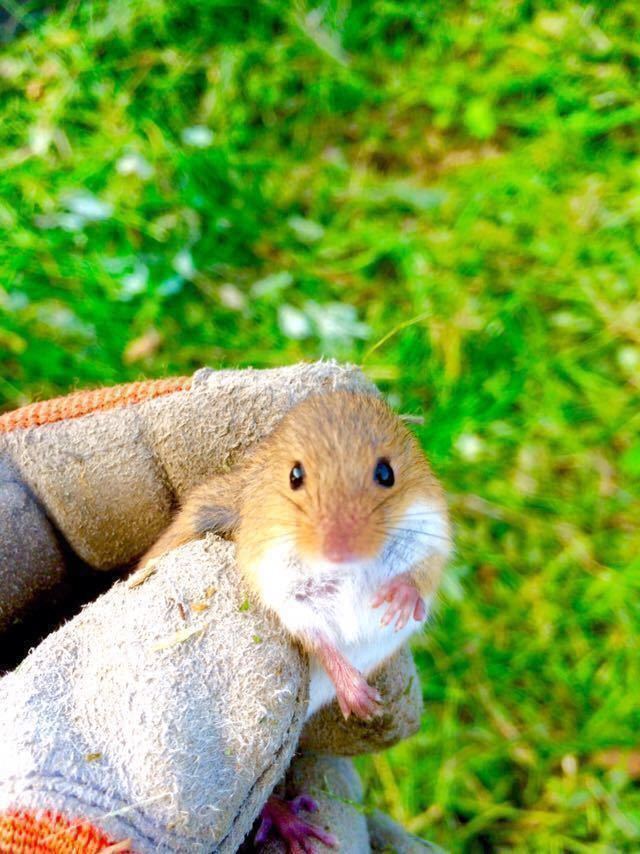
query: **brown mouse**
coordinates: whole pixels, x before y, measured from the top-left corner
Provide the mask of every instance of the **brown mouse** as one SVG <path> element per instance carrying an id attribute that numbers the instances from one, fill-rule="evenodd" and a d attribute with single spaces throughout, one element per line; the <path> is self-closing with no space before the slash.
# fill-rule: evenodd
<path id="1" fill-rule="evenodd" d="M 401 421 L 378 396 L 338 391 L 310 396 L 288 411 L 270 436 L 249 452 L 231 472 L 213 477 L 192 491 L 170 527 L 144 556 L 140 565 L 209 531 L 235 540 L 239 567 L 253 592 L 309 654 L 311 675 L 308 717 L 336 696 L 344 716 L 370 717 L 380 710 L 380 694 L 364 678 L 391 656 L 425 621 L 451 548 L 450 526 L 443 492 L 417 442 Z M 377 608 L 386 604 L 382 619 Z"/>

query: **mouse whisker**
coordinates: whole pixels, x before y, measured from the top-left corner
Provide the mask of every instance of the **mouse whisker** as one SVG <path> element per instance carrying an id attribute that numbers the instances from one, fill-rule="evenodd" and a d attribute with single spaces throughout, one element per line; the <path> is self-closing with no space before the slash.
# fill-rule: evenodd
<path id="1" fill-rule="evenodd" d="M 396 526 L 387 526 L 380 529 L 389 532 L 396 532 L 400 534 L 413 534 L 422 536 L 429 539 L 436 539 L 443 540 L 448 542 L 450 539 L 449 537 L 433 533 L 428 531 Z"/>
<path id="2" fill-rule="evenodd" d="M 289 496 L 282 492 L 276 489 L 277 494 L 282 498 L 287 501 L 291 504 L 298 510 L 304 514 L 308 519 L 308 514 L 306 510 Z"/>
<path id="3" fill-rule="evenodd" d="M 375 505 L 369 513 L 368 515 L 370 516 L 377 510 L 386 503 L 394 496 L 391 494 L 389 495 L 388 495 Z"/>
<path id="4" fill-rule="evenodd" d="M 429 534 L 431 529 L 429 522 L 431 520 L 413 520 L 409 524 L 401 524 L 399 519 L 384 522 L 379 524 L 379 530 L 386 531 L 393 531 L 411 533 L 415 534 L 420 533 Z M 440 525 L 434 528 L 434 533 L 440 530 Z M 446 533 L 443 538 L 447 538 Z M 438 534 L 440 537 L 444 534 Z M 403 523 L 406 521 L 402 520 Z"/>
<path id="5" fill-rule="evenodd" d="M 402 530 L 404 529 L 409 530 L 415 530 L 416 526 L 419 527 L 421 522 L 425 522 L 425 530 L 429 529 L 429 524 L 430 520 L 427 519 L 423 520 L 411 520 L 413 524 L 401 524 L 406 521 L 404 520 L 387 520 L 383 523 L 379 524 L 381 528 L 392 528 Z"/>
<path id="6" fill-rule="evenodd" d="M 396 521 L 428 518 L 434 516 L 443 516 L 443 511 L 437 510 L 432 511 L 419 511 L 395 515 L 388 517 L 389 521 Z"/>
<path id="7" fill-rule="evenodd" d="M 443 515 L 443 511 L 439 509 L 435 510 L 422 510 L 412 511 L 408 513 L 406 512 L 397 515 L 403 518 L 424 517 L 428 517 L 436 515 Z"/>
<path id="8" fill-rule="evenodd" d="M 427 556 L 425 553 L 425 546 L 429 543 L 424 541 L 418 542 L 414 540 L 409 540 L 396 536 L 392 536 L 387 543 L 388 553 L 392 558 L 399 556 L 410 561 L 418 561 L 423 559 Z"/>
<path id="9" fill-rule="evenodd" d="M 262 537 L 260 541 L 280 540 L 284 540 L 291 539 L 295 537 L 295 531 L 288 532 L 284 532 L 267 534 Z"/>
<path id="10" fill-rule="evenodd" d="M 280 543 L 285 543 L 294 540 L 296 535 L 294 531 L 293 533 L 275 534 L 258 539 L 253 541 L 255 545 L 262 546 L 267 544 L 279 542 Z"/>

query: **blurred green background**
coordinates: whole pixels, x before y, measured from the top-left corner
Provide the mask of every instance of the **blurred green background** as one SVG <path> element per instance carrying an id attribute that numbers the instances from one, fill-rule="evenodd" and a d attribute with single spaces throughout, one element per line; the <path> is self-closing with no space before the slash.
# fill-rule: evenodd
<path id="1" fill-rule="evenodd" d="M 323 4 L 176 0 L 84 0 L 50 6 L 5 1 L 0 62 L 0 403 L 3 409 L 79 387 L 192 371 L 199 366 L 272 366 L 325 355 L 360 362 L 402 412 L 425 416 L 417 431 L 448 491 L 456 522 L 457 553 L 432 630 L 415 644 L 426 704 L 422 732 L 408 743 L 360 763 L 370 805 L 379 805 L 416 832 L 457 851 L 519 850 L 561 852 L 640 850 L 640 572 L 637 489 L 640 472 L 639 126 L 640 8 L 636 2 L 445 2 L 329 0 Z"/>

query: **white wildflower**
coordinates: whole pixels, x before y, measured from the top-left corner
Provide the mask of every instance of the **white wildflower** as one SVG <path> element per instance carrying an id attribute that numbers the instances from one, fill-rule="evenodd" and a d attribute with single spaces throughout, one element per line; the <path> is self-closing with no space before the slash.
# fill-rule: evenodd
<path id="1" fill-rule="evenodd" d="M 273 296 L 278 294 L 293 283 L 293 276 L 288 272 L 282 271 L 270 275 L 253 283 L 251 287 L 251 296 L 258 297 Z"/>
<path id="2" fill-rule="evenodd" d="M 152 177 L 154 170 L 152 166 L 143 156 L 136 152 L 128 152 L 121 156 L 116 164 L 116 171 L 123 176 L 135 175 L 142 180 L 147 180 Z"/>
<path id="3" fill-rule="evenodd" d="M 304 243 L 311 243 L 319 241 L 324 235 L 324 228 L 318 223 L 312 220 L 297 216 L 293 216 L 289 218 L 288 223 L 298 239 Z"/>
<path id="4" fill-rule="evenodd" d="M 86 222 L 95 222 L 107 219 L 113 214 L 113 207 L 110 203 L 100 199 L 98 197 L 86 190 L 80 190 L 65 194 L 62 199 L 63 203 L 69 212 L 81 218 Z"/>
<path id="5" fill-rule="evenodd" d="M 224 283 L 219 287 L 218 294 L 222 305 L 232 310 L 239 311 L 243 310 L 246 306 L 247 302 L 246 297 L 233 283 Z"/>
<path id="6" fill-rule="evenodd" d="M 185 248 L 178 252 L 174 258 L 172 264 L 174 270 L 185 279 L 191 280 L 196 275 L 197 271 L 193 261 L 192 255 L 189 249 Z"/>
<path id="7" fill-rule="evenodd" d="M 461 434 L 455 442 L 455 447 L 462 458 L 468 461 L 476 461 L 481 455 L 484 448 L 484 443 L 476 434 Z"/>
<path id="8" fill-rule="evenodd" d="M 640 348 L 632 346 L 624 346 L 619 349 L 617 353 L 617 360 L 619 365 L 625 372 L 634 373 L 640 368 Z"/>
<path id="9" fill-rule="evenodd" d="M 278 312 L 278 318 L 279 326 L 283 334 L 290 339 L 301 340 L 310 336 L 312 332 L 312 328 L 309 318 L 300 310 L 288 304 L 284 304 L 279 307 Z"/>
<path id="10" fill-rule="evenodd" d="M 320 339 L 328 345 L 337 344 L 350 345 L 354 339 L 367 339 L 371 333 L 370 326 L 358 320 L 357 312 L 354 306 L 338 302 L 321 304 L 310 301 L 305 304 L 305 313 L 312 320 Z"/>
<path id="11" fill-rule="evenodd" d="M 212 144 L 214 137 L 213 132 L 205 126 L 201 125 L 196 125 L 183 129 L 181 136 L 183 143 L 198 148 L 207 148 Z"/>
<path id="12" fill-rule="evenodd" d="M 42 156 L 47 153 L 51 144 L 53 136 L 52 129 L 40 126 L 33 126 L 29 132 L 29 147 L 33 154 L 37 156 Z"/>
<path id="13" fill-rule="evenodd" d="M 137 262 L 132 272 L 121 277 L 120 284 L 120 299 L 127 300 L 145 291 L 149 278 L 149 270 L 147 266 L 141 262 Z"/>

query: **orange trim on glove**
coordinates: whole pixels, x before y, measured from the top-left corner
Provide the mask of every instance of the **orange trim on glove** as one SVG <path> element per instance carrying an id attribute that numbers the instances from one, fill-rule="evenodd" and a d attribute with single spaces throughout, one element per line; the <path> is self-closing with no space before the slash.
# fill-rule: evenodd
<path id="1" fill-rule="evenodd" d="M 33 427 L 79 417 L 95 412 L 138 403 L 178 391 L 188 390 L 191 386 L 192 377 L 174 377 L 165 379 L 140 381 L 111 387 L 75 392 L 65 396 L 29 404 L 21 408 L 0 415 L 0 433 L 22 428 Z"/>
<path id="2" fill-rule="evenodd" d="M 115 842 L 100 830 L 85 821 L 72 821 L 58 813 L 49 810 L 34 812 L 23 810 L 13 810 L 0 815 L 0 851 L 9 854 L 102 854 L 131 853 L 130 841 Z"/>

